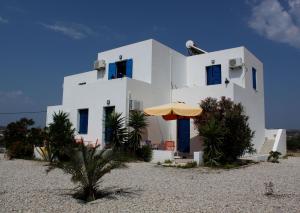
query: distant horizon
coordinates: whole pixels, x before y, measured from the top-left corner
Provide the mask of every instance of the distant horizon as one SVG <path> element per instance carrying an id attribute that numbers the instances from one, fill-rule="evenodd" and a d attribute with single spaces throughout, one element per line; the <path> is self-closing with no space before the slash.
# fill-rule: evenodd
<path id="1" fill-rule="evenodd" d="M 0 61 L 0 125 L 5 125 L 22 117 L 32 118 L 38 126 L 45 126 L 46 113 L 6 115 L 2 113 L 11 113 L 29 111 L 45 111 L 48 106 L 61 104 L 63 77 L 69 75 L 90 70 L 98 52 L 111 49 L 152 38 L 168 46 L 181 53 L 186 54 L 185 42 L 191 39 L 201 48 L 209 52 L 241 46 L 245 46 L 263 62 L 264 66 L 266 128 L 273 128 L 300 129 L 300 99 L 296 97 L 300 90 L 298 66 L 300 55 L 300 3 L 296 0 L 283 1 L 277 0 L 268 0 L 220 1 L 214 0 L 197 2 L 193 0 L 181 1 L 163 2 L 155 0 L 148 2 L 133 0 L 125 4 L 118 0 L 103 2 L 92 0 L 88 2 L 64 0 L 44 1 L 40 4 L 33 0 L 24 1 L 18 0 L 13 1 L 3 0 L 0 3 L 0 58 L 5 59 Z M 188 10 L 184 9 L 189 6 Z"/>

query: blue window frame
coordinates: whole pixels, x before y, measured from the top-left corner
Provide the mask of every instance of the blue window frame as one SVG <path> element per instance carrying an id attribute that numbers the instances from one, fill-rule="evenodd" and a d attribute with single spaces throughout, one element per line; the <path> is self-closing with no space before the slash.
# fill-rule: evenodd
<path id="1" fill-rule="evenodd" d="M 133 61 L 132 59 L 128 59 L 128 60 L 119 61 L 114 63 L 110 63 L 109 66 L 108 76 L 108 80 L 125 77 L 132 78 Z"/>
<path id="2" fill-rule="evenodd" d="M 221 65 L 211 65 L 213 66 L 208 66 L 206 67 L 207 81 L 207 85 L 210 85 L 221 84 Z"/>
<path id="3" fill-rule="evenodd" d="M 88 130 L 88 109 L 80 109 L 79 112 L 79 134 L 87 134 Z"/>
<path id="4" fill-rule="evenodd" d="M 252 81 L 253 89 L 257 90 L 257 72 L 255 68 L 252 68 Z"/>

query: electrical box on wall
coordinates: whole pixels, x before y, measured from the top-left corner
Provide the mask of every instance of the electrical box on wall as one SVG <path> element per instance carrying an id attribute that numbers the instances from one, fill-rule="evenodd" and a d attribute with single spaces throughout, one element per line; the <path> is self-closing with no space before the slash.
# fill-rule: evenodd
<path id="1" fill-rule="evenodd" d="M 105 70 L 106 65 L 105 60 L 97 60 L 94 62 L 94 66 L 93 66 L 95 70 L 102 71 L 100 70 Z"/>

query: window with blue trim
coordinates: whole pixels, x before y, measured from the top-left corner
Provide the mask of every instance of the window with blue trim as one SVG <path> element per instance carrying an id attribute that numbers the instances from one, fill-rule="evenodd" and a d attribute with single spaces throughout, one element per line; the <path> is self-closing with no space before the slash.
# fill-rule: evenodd
<path id="1" fill-rule="evenodd" d="M 81 134 L 87 134 L 88 130 L 88 109 L 80 109 L 79 111 L 78 109 L 79 115 L 79 129 L 78 133 Z"/>
<path id="2" fill-rule="evenodd" d="M 109 79 L 121 78 L 125 77 L 132 78 L 132 77 L 133 60 L 129 59 L 128 60 L 124 60 L 113 63 L 110 63 L 109 66 L 108 79 L 111 80 Z"/>
<path id="3" fill-rule="evenodd" d="M 257 90 L 257 72 L 255 68 L 252 68 L 252 81 L 253 89 Z"/>
<path id="4" fill-rule="evenodd" d="M 212 85 L 221 84 L 221 65 L 214 65 L 210 66 L 207 66 L 206 68 L 207 84 L 208 85 Z"/>

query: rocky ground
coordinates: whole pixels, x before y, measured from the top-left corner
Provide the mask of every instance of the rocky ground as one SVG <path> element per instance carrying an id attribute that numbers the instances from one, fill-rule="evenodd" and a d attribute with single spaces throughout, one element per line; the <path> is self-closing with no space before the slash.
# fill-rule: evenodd
<path id="1" fill-rule="evenodd" d="M 292 157 L 282 160 L 280 164 L 266 163 L 261 163 L 244 168 L 228 170 L 213 170 L 205 168 L 185 169 L 161 167 L 150 163 L 130 163 L 127 169 L 116 170 L 104 177 L 102 187 L 111 194 L 108 197 L 86 204 L 72 198 L 71 194 L 74 186 L 70 181 L 70 177 L 59 170 L 55 170 L 47 175 L 45 171 L 44 163 L 36 161 L 17 160 L 5 161 L 2 154 L 0 162 L 0 212 L 122 212 L 222 212 L 300 212 L 300 158 Z M 270 181 L 274 183 L 274 195 L 266 197 L 264 183 Z"/>

